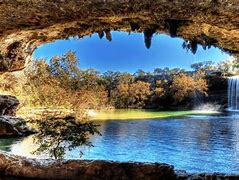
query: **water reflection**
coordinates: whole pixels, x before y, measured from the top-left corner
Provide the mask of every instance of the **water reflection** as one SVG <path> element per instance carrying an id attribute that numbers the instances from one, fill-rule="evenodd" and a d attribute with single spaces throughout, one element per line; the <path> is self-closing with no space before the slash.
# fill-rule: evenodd
<path id="1" fill-rule="evenodd" d="M 101 125 L 100 130 L 103 136 L 93 136 L 92 140 L 95 147 L 90 149 L 86 148 L 81 150 L 86 154 L 81 158 L 88 159 L 100 159 L 120 161 L 162 162 L 173 164 L 176 169 L 183 169 L 192 172 L 214 172 L 239 173 L 239 121 L 237 116 L 190 116 L 183 118 L 175 118 L 160 120 L 149 120 L 113 121 L 97 122 Z M 15 154 L 34 157 L 30 152 L 35 148 L 32 142 L 32 137 L 28 137 L 20 141 L 12 141 L 12 145 L 8 144 L 11 148 L 5 148 L 4 141 L 1 141 L 1 150 L 10 151 Z M 71 152 L 67 152 L 66 157 L 71 159 L 74 158 L 80 158 L 77 150 Z M 47 156 L 39 156 L 36 158 L 43 158 Z"/>
<path id="2" fill-rule="evenodd" d="M 12 145 L 19 142 L 20 141 L 21 143 L 21 139 L 11 138 L 0 138 L 0 149 L 3 151 L 8 151 L 6 152 L 11 151 Z"/>

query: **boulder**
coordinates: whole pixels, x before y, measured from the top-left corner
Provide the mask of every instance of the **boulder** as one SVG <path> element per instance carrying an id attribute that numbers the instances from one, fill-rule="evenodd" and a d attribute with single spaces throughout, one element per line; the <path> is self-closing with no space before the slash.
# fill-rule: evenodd
<path id="1" fill-rule="evenodd" d="M 173 166 L 167 164 L 161 163 L 149 163 L 127 162 L 118 162 L 99 160 L 53 160 L 45 159 L 45 160 L 25 158 L 0 152 L 0 179 L 65 179 L 72 180 L 70 179 L 93 180 L 99 180 L 103 179 L 108 180 L 131 180 L 129 179 L 138 180 L 211 180 L 215 179 L 226 180 L 234 180 L 239 179 L 239 174 L 234 174 L 208 173 L 188 173 L 185 171 L 175 170 Z"/>
<path id="2" fill-rule="evenodd" d="M 20 104 L 16 97 L 7 95 L 0 95 L 0 116 L 4 115 L 11 116 L 15 116 L 16 114 L 16 110 L 18 105 Z"/>
<path id="3" fill-rule="evenodd" d="M 148 180 L 153 179 L 172 180 L 176 177 L 173 166 L 167 164 L 151 163 L 152 164 L 144 163 L 128 162 L 124 163 L 108 161 L 104 161 L 96 160 L 98 161 L 82 160 L 67 160 L 63 161 L 57 160 L 43 160 L 29 159 L 21 157 L 0 153 L 0 178 L 9 177 L 21 178 L 44 179 L 85 179 L 89 180 L 90 179 L 97 180 L 104 179 L 108 180 L 115 179 L 113 180 L 143 179 Z"/>
<path id="4" fill-rule="evenodd" d="M 0 116 L 0 137 L 19 136 L 26 136 L 35 133 L 35 131 L 27 126 L 25 121 L 23 119 L 9 116 Z"/>
<path id="5" fill-rule="evenodd" d="M 0 174 L 4 177 L 32 178 L 35 179 L 89 179 L 99 180 L 102 179 L 112 179 L 116 180 L 118 179 L 122 180 L 133 179 L 148 179 L 146 180 L 155 179 L 175 179 L 176 176 L 174 170 L 173 166 L 166 164 L 151 163 L 153 164 L 129 162 L 124 163 L 108 161 L 104 161 L 74 160 L 58 161 L 60 160 L 42 160 L 30 159 L 9 155 L 4 154 L 0 154 Z"/>
<path id="6" fill-rule="evenodd" d="M 176 174 L 177 174 L 176 179 L 179 180 L 237 180 L 239 179 L 239 175 L 237 174 L 233 174 L 229 175 L 220 173 L 192 173 L 194 174 L 186 173 L 185 170 L 183 174 L 182 171 L 177 171 Z"/>
<path id="7" fill-rule="evenodd" d="M 36 132 L 27 126 L 25 121 L 21 118 L 14 117 L 16 114 L 16 110 L 18 105 L 20 104 L 16 97 L 7 95 L 0 95 L 0 137 L 19 136 L 24 136 L 29 135 L 34 133 Z"/>

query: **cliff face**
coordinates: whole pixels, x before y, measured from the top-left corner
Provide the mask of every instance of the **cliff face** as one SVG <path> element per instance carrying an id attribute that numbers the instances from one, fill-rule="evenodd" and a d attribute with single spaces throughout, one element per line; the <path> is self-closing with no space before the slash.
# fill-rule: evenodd
<path id="1" fill-rule="evenodd" d="M 205 101 L 209 103 L 213 103 L 221 105 L 221 109 L 224 110 L 228 107 L 228 85 L 227 78 L 222 77 L 218 76 L 209 76 L 207 77 L 208 87 L 208 95 L 209 96 L 205 97 Z"/>
<path id="2" fill-rule="evenodd" d="M 102 0 L 44 0 L 0 0 L 0 72 L 13 71 L 23 69 L 27 63 L 31 60 L 31 56 L 35 48 L 44 43 L 71 36 L 83 36 L 98 32 L 101 38 L 104 31 L 109 38 L 109 30 L 137 31 L 145 33 L 146 47 L 150 46 L 150 36 L 156 32 L 168 34 L 174 37 L 181 37 L 187 40 L 187 46 L 194 52 L 199 42 L 205 49 L 211 45 L 219 47 L 239 58 L 239 4 L 238 0 L 197 0 L 193 1 L 179 0 L 174 1 L 166 0 Z"/>

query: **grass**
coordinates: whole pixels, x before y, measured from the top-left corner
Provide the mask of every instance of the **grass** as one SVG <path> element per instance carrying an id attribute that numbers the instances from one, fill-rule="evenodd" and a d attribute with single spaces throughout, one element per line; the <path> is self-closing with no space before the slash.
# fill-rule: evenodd
<path id="1" fill-rule="evenodd" d="M 219 112 L 207 111 L 158 111 L 154 110 L 134 109 L 127 109 L 129 110 L 121 109 L 115 109 L 117 110 L 113 110 L 97 111 L 91 111 L 89 114 L 91 118 L 91 120 L 124 120 L 143 119 L 156 119 L 161 118 L 176 117 L 189 115 L 193 115 L 200 114 L 200 115 L 205 114 L 215 114 Z"/>

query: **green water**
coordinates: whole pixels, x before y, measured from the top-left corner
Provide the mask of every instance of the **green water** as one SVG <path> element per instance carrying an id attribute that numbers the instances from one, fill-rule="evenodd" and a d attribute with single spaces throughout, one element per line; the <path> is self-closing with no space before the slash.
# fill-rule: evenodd
<path id="1" fill-rule="evenodd" d="M 114 109 L 114 110 L 94 111 L 90 113 L 91 119 L 94 120 L 121 120 L 140 119 L 154 119 L 161 118 L 174 117 L 190 115 L 199 114 L 215 114 L 219 112 L 209 111 L 159 111 L 155 110 L 135 109 Z"/>
<path id="2" fill-rule="evenodd" d="M 20 138 L 0 138 L 0 150 L 4 151 L 8 151 L 7 152 L 11 150 L 12 144 L 14 144 L 22 139 Z"/>

